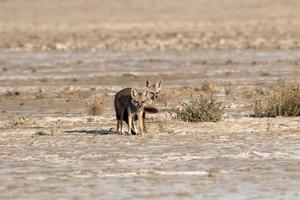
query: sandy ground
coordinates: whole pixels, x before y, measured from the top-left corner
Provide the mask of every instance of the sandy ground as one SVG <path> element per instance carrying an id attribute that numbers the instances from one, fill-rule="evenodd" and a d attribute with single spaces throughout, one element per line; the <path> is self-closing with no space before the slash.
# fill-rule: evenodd
<path id="1" fill-rule="evenodd" d="M 147 53 L 35 52 L 1 52 L 0 57 L 2 68 L 0 93 L 1 105 L 1 150 L 0 154 L 1 182 L 1 198 L 38 199 L 52 197 L 61 199 L 92 198 L 116 199 L 137 198 L 157 199 L 192 198 L 214 199 L 233 198 L 244 199 L 263 198 L 274 199 L 278 198 L 299 199 L 300 161 L 299 137 L 300 118 L 249 118 L 256 88 L 267 88 L 281 80 L 292 82 L 299 80 L 300 51 L 204 51 L 183 53 Z M 147 78 L 153 81 L 163 79 L 163 89 L 161 97 L 155 104 L 162 112 L 146 116 L 149 132 L 144 136 L 121 136 L 114 133 L 116 123 L 112 103 L 114 93 L 126 86 L 142 88 Z M 216 123 L 185 123 L 170 118 L 169 114 L 163 111 L 166 106 L 176 105 L 200 94 L 203 80 L 212 80 L 216 82 L 215 96 L 227 108 L 223 121 Z M 87 112 L 88 104 L 96 99 L 103 103 L 103 113 L 99 116 L 89 116 Z"/>
<path id="2" fill-rule="evenodd" d="M 87 0 L 59 1 L 0 1 L 0 199 L 223 199 L 299 199 L 300 177 L 300 118 L 251 118 L 256 89 L 266 89 L 279 82 L 293 83 L 300 81 L 300 26 L 299 1 L 259 0 L 243 1 L 225 0 L 212 2 L 207 0 L 174 1 L 168 0 L 112 2 Z M 115 93 L 125 87 L 143 88 L 147 79 L 152 81 L 163 80 L 161 96 L 153 105 L 161 110 L 158 114 L 147 114 L 146 124 L 149 131 L 145 136 L 118 135 L 114 133 L 116 124 L 112 102 Z M 207 80 L 215 83 L 215 97 L 226 107 L 222 122 L 188 123 L 172 119 L 165 109 L 173 105 L 177 105 L 201 94 L 201 86 Z M 101 102 L 103 112 L 98 116 L 88 116 L 88 105 L 95 100 Z"/>

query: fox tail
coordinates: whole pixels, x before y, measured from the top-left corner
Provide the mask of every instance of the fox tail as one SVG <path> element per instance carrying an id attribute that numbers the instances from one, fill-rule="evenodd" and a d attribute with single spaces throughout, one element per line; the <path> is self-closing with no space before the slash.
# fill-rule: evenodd
<path id="1" fill-rule="evenodd" d="M 144 107 L 144 111 L 150 113 L 157 113 L 160 111 L 156 108 L 152 107 Z"/>

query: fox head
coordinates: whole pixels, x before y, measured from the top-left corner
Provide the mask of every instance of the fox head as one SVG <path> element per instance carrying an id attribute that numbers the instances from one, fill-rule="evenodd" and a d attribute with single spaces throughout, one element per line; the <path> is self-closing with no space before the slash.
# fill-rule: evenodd
<path id="1" fill-rule="evenodd" d="M 158 81 L 154 84 L 150 84 L 150 82 L 148 79 L 146 82 L 146 87 L 148 88 L 149 92 L 149 96 L 151 100 L 154 100 L 158 98 L 159 94 L 160 94 L 161 86 L 162 81 L 160 80 Z"/>
<path id="2" fill-rule="evenodd" d="M 131 99 L 132 104 L 138 108 L 141 108 L 145 106 L 145 105 L 149 100 L 149 92 L 148 88 L 144 89 L 143 92 L 139 92 L 135 89 L 132 88 L 131 91 L 131 95 L 132 101 Z"/>

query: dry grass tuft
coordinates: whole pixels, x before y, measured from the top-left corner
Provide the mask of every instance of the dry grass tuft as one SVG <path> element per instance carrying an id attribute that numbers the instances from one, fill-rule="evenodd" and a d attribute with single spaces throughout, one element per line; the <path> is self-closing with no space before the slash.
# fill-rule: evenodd
<path id="1" fill-rule="evenodd" d="M 208 93 L 215 92 L 217 88 L 217 85 L 215 81 L 209 80 L 205 80 L 202 84 L 201 88 L 202 90 L 203 91 Z"/>
<path id="2" fill-rule="evenodd" d="M 50 133 L 52 134 L 50 134 L 46 132 L 41 130 L 42 131 L 38 131 L 33 134 L 36 136 L 46 136 L 53 135 L 53 132 Z"/>
<path id="3" fill-rule="evenodd" d="M 7 121 L 6 127 L 10 128 L 26 126 L 32 126 L 37 124 L 36 120 L 33 117 L 27 116 L 9 115 L 11 116 L 8 116 Z"/>
<path id="4" fill-rule="evenodd" d="M 300 84 L 286 85 L 282 83 L 278 83 L 278 84 L 269 90 L 265 91 L 258 90 L 254 103 L 253 108 L 254 113 L 253 117 L 271 117 L 282 116 L 286 117 L 293 116 L 300 116 Z"/>
<path id="5" fill-rule="evenodd" d="M 93 102 L 88 104 L 88 115 L 97 116 L 101 115 L 103 110 L 103 102 L 98 100 L 94 100 Z"/>
<path id="6" fill-rule="evenodd" d="M 224 91 L 226 96 L 228 96 L 232 94 L 232 85 L 229 81 L 229 83 L 226 83 L 224 87 Z"/>
<path id="7" fill-rule="evenodd" d="M 179 105 L 181 106 L 172 107 L 169 109 L 169 113 L 173 118 L 181 120 L 187 122 L 215 122 L 220 121 L 224 113 L 224 107 L 218 102 L 214 99 L 212 95 L 202 95 L 200 98 L 191 100 L 187 103 L 183 103 Z"/>
<path id="8" fill-rule="evenodd" d="M 5 96 L 10 97 L 20 96 L 21 93 L 18 91 L 6 91 L 5 94 Z"/>

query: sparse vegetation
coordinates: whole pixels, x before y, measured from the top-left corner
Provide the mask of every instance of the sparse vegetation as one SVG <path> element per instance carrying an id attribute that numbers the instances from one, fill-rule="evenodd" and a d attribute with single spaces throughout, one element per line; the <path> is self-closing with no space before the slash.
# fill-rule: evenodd
<path id="1" fill-rule="evenodd" d="M 162 123 L 160 122 L 159 121 L 158 126 L 159 132 L 161 133 L 165 132 L 165 129 Z"/>
<path id="2" fill-rule="evenodd" d="M 171 128 L 170 127 L 168 123 L 168 122 L 165 121 L 165 122 L 160 121 L 158 124 L 158 129 L 160 133 L 163 133 L 174 134 L 174 130 Z"/>
<path id="3" fill-rule="evenodd" d="M 93 116 L 97 116 L 102 114 L 103 108 L 103 102 L 98 100 L 94 100 L 92 103 L 88 104 L 88 114 Z"/>
<path id="4" fill-rule="evenodd" d="M 229 83 L 226 83 L 224 87 L 224 91 L 226 96 L 230 95 L 232 92 L 232 85 L 229 81 Z"/>
<path id="5" fill-rule="evenodd" d="M 187 103 L 183 103 L 179 106 L 173 107 L 169 110 L 170 115 L 174 118 L 184 121 L 189 122 L 215 122 L 220 121 L 222 116 L 224 113 L 224 107 L 218 102 L 214 99 L 212 95 L 204 95 L 199 98 L 190 100 L 191 101 Z"/>
<path id="6" fill-rule="evenodd" d="M 43 136 L 48 135 L 46 132 L 42 131 L 38 131 L 33 135 Z"/>
<path id="7" fill-rule="evenodd" d="M 32 136 L 32 137 L 39 136 L 53 136 L 54 134 L 53 130 L 49 131 L 39 130 L 40 131 L 36 131 Z"/>
<path id="8" fill-rule="evenodd" d="M 22 116 L 14 115 L 10 115 L 12 116 L 8 116 L 7 121 L 7 122 L 6 126 L 10 128 L 26 126 L 32 125 L 36 125 L 36 122 L 34 118 L 27 116 Z"/>
<path id="9" fill-rule="evenodd" d="M 17 127 L 15 126 L 26 124 L 26 122 L 27 122 L 25 117 L 23 116 L 8 116 L 8 124 L 7 122 L 8 127 Z"/>
<path id="10" fill-rule="evenodd" d="M 216 86 L 217 87 L 215 82 L 211 80 L 205 80 L 202 84 L 202 88 L 201 86 L 202 91 L 210 93 L 210 92 L 214 92 L 216 90 Z"/>
<path id="11" fill-rule="evenodd" d="M 8 97 L 11 97 L 20 96 L 20 92 L 18 91 L 6 91 L 4 95 Z"/>
<path id="12" fill-rule="evenodd" d="M 91 117 L 89 117 L 88 119 L 87 117 L 87 122 L 93 122 L 95 120 Z"/>
<path id="13" fill-rule="evenodd" d="M 254 113 L 253 117 L 267 117 L 286 116 L 284 117 L 293 116 L 300 116 L 300 84 L 286 85 L 282 83 L 278 83 L 278 84 L 269 90 L 264 91 L 258 90 L 254 103 L 253 108 Z"/>

